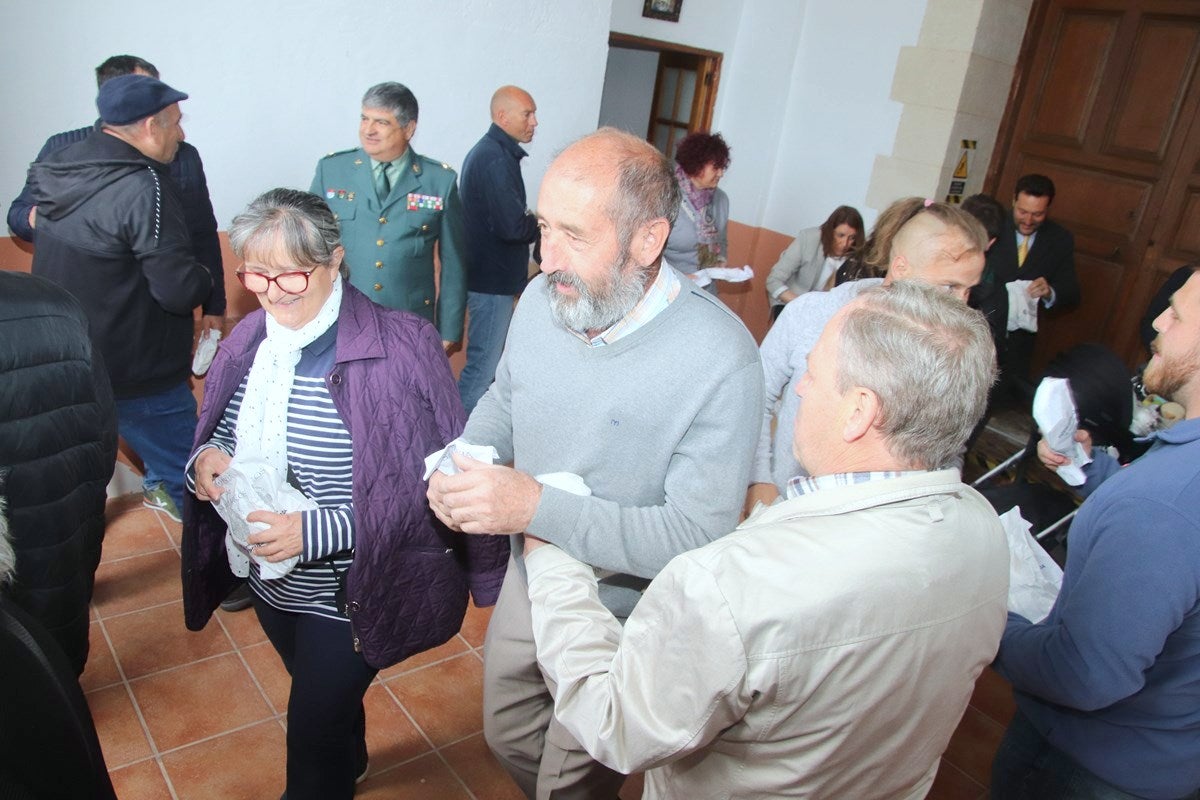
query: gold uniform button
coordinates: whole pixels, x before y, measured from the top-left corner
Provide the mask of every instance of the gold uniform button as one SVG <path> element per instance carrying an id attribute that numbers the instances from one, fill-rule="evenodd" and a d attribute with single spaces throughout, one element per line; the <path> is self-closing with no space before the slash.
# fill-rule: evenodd
<path id="1" fill-rule="evenodd" d="M 375 264 L 376 268 L 381 269 L 383 266 L 383 262 L 378 260 Z"/>
<path id="2" fill-rule="evenodd" d="M 373 287 L 375 291 L 379 291 L 383 288 L 381 284 L 380 283 L 376 283 Z"/>
<path id="3" fill-rule="evenodd" d="M 379 223 L 381 224 L 385 224 L 387 223 L 387 219 L 384 215 L 379 218 Z"/>
<path id="4" fill-rule="evenodd" d="M 427 306 L 431 305 L 431 301 L 432 302 L 429 298 L 427 298 L 424 300 L 424 304 Z"/>
<path id="5" fill-rule="evenodd" d="M 384 244 L 384 240 L 382 239 L 378 239 L 377 242 L 377 246 L 383 246 Z"/>
<path id="6" fill-rule="evenodd" d="M 424 231 L 428 231 L 429 227 L 428 224 L 423 224 L 421 230 Z"/>

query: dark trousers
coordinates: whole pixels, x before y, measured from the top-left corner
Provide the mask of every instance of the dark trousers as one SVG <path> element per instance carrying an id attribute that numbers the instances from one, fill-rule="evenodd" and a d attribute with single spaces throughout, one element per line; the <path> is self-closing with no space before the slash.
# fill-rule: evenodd
<path id="1" fill-rule="evenodd" d="M 287 799 L 292 800 L 347 800 L 354 795 L 355 779 L 366 766 L 365 715 L 362 700 L 377 671 L 367 665 L 361 654 L 354 652 L 350 624 L 310 614 L 301 614 L 279 611 L 255 595 L 253 601 L 258 619 L 292 678 L 287 713 Z"/>
<path id="2" fill-rule="evenodd" d="M 1126 792 L 1105 781 L 1050 744 L 1019 711 L 1012 720 L 998 749 L 992 765 L 990 795 L 991 800 L 1138 800 L 1137 796 Z M 1197 797 L 1195 792 L 1187 798 Z"/>

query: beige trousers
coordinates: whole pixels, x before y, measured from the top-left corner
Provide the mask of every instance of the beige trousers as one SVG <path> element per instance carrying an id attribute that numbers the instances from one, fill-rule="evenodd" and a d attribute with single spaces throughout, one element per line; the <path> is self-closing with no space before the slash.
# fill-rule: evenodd
<path id="1" fill-rule="evenodd" d="M 523 568 L 510 558 L 505 579 L 487 631 L 484 648 L 484 733 L 489 747 L 526 795 L 533 800 L 615 800 L 626 777 L 593 760 L 574 738 L 553 716 L 553 698 L 537 665 L 526 580 Z"/>

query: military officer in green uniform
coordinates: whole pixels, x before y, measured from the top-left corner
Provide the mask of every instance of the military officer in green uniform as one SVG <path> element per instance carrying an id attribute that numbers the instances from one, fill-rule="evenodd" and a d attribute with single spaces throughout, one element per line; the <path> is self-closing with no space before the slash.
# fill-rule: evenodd
<path id="1" fill-rule="evenodd" d="M 352 284 L 381 305 L 412 311 L 435 323 L 447 350 L 462 340 L 466 297 L 465 237 L 455 172 L 446 164 L 417 154 L 408 146 L 417 126 L 418 104 L 412 92 L 401 83 L 387 82 L 371 87 L 363 97 L 359 131 L 361 147 L 330 154 L 319 161 L 310 191 L 324 198 L 339 220 Z M 435 242 L 441 266 L 440 281 L 435 282 L 434 265 Z"/>

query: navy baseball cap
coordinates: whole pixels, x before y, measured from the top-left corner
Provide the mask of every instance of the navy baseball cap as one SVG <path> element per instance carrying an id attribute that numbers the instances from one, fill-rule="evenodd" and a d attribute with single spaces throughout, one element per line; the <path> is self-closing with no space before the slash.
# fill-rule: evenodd
<path id="1" fill-rule="evenodd" d="M 96 102 L 101 120 L 112 125 L 126 125 L 148 117 L 177 102 L 188 99 L 188 94 L 176 90 L 161 81 L 146 75 L 132 74 L 115 77 L 107 81 L 100 87 Z"/>

